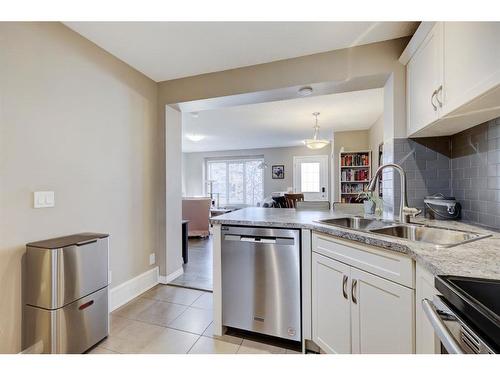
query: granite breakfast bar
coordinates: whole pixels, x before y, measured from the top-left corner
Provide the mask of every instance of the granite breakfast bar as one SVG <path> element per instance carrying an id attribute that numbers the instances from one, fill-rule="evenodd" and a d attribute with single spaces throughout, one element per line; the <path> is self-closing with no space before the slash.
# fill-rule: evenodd
<path id="1" fill-rule="evenodd" d="M 302 285 L 303 341 L 312 339 L 311 286 L 311 259 L 313 251 L 313 238 L 333 241 L 349 247 L 362 249 L 390 257 L 404 259 L 411 259 L 412 269 L 406 287 L 413 288 L 413 300 L 419 297 L 419 275 L 427 278 L 426 281 L 433 287 L 433 275 L 448 275 L 465 276 L 490 279 L 500 279 L 500 233 L 455 221 L 437 221 L 420 218 L 412 219 L 413 223 L 457 230 L 474 232 L 490 236 L 482 239 L 448 248 L 437 248 L 432 244 L 424 242 L 416 242 L 374 233 L 319 223 L 318 220 L 330 218 L 344 218 L 354 215 L 338 211 L 333 212 L 319 211 L 301 211 L 293 209 L 265 208 L 246 208 L 213 218 L 211 221 L 215 228 L 214 239 L 214 334 L 223 335 L 221 288 L 221 225 L 300 229 L 301 235 L 302 255 L 301 259 Z M 418 352 L 418 342 L 406 350 L 408 352 Z M 419 304 L 413 302 L 417 319 L 417 332 L 419 315 L 418 308 Z M 404 284 L 401 280 L 394 279 L 397 283 Z M 374 216 L 366 216 L 373 220 Z"/>

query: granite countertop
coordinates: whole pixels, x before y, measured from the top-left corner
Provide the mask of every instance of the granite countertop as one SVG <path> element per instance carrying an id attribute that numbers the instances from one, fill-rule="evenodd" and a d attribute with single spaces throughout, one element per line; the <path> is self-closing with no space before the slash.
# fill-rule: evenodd
<path id="1" fill-rule="evenodd" d="M 435 275 L 453 275 L 494 279 L 500 279 L 500 233 L 457 221 L 441 221 L 418 218 L 411 220 L 416 223 L 445 228 L 469 231 L 492 235 L 490 237 L 453 247 L 436 249 L 432 244 L 409 241 L 361 231 L 327 225 L 315 222 L 320 219 L 353 216 L 353 214 L 342 212 L 298 211 L 294 209 L 268 208 L 246 208 L 212 218 L 211 223 L 216 224 L 292 228 L 301 228 L 308 229 L 345 239 L 360 242 L 392 251 L 400 252 L 409 255 L 425 268 Z M 367 215 L 366 218 L 374 218 Z"/>

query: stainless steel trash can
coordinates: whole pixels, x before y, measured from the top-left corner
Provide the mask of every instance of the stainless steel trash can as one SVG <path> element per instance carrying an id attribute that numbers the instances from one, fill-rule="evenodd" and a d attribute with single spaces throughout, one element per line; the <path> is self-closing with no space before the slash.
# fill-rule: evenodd
<path id="1" fill-rule="evenodd" d="M 38 352 L 47 353 L 82 353 L 106 337 L 109 331 L 108 306 L 108 234 L 90 233 L 81 233 L 27 244 L 26 259 L 26 301 L 24 313 L 24 349 L 32 347 Z"/>

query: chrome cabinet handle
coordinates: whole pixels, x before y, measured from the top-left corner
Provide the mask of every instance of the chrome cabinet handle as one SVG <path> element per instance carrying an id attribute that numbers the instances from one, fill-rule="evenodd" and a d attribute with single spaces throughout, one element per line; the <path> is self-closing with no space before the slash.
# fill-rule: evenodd
<path id="1" fill-rule="evenodd" d="M 343 275 L 343 287 L 342 285 L 343 297 L 346 299 L 348 299 L 347 288 L 348 277 L 347 275 Z"/>
<path id="2" fill-rule="evenodd" d="M 437 106 L 434 103 L 434 96 L 436 96 L 437 92 L 437 90 L 434 90 L 431 96 L 431 104 L 435 112 L 437 110 Z"/>
<path id="3" fill-rule="evenodd" d="M 443 104 L 439 99 L 438 93 L 442 92 L 443 87 L 441 84 L 436 91 L 436 99 L 440 108 L 441 108 Z"/>
<path id="4" fill-rule="evenodd" d="M 436 334 L 439 338 L 442 344 L 446 349 L 448 353 L 453 354 L 462 354 L 464 353 L 460 345 L 451 333 L 439 315 L 434 305 L 431 301 L 427 299 L 423 299 L 421 303 L 422 303 L 422 308 L 429 321 L 433 327 Z"/>
<path id="5" fill-rule="evenodd" d="M 351 295 L 353 303 L 357 304 L 357 299 L 355 295 L 356 293 L 357 284 L 357 280 L 355 279 L 352 280 Z"/>

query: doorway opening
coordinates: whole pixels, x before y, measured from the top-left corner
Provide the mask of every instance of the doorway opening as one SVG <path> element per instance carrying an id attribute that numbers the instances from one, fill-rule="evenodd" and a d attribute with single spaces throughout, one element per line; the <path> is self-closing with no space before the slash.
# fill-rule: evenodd
<path id="1" fill-rule="evenodd" d="M 302 195 L 304 201 L 334 201 L 336 197 L 336 170 L 338 166 L 334 158 L 334 142 L 321 149 L 311 149 L 305 146 L 304 140 L 309 139 L 314 126 L 310 114 L 321 111 L 322 115 L 321 135 L 331 141 L 336 131 L 367 131 L 382 113 L 383 88 L 372 88 L 358 91 L 338 92 L 338 88 L 334 82 L 321 84 L 321 90 L 308 97 L 301 97 L 290 88 L 175 104 L 181 119 L 181 132 L 176 139 L 182 147 L 173 168 L 181 167 L 182 199 L 180 195 L 184 232 L 183 243 L 185 255 L 174 277 L 166 277 L 171 285 L 212 291 L 213 244 L 209 218 L 250 207 L 276 209 L 278 200 L 287 194 Z M 170 251 L 177 251 L 180 255 L 180 250 L 172 247 Z"/>

